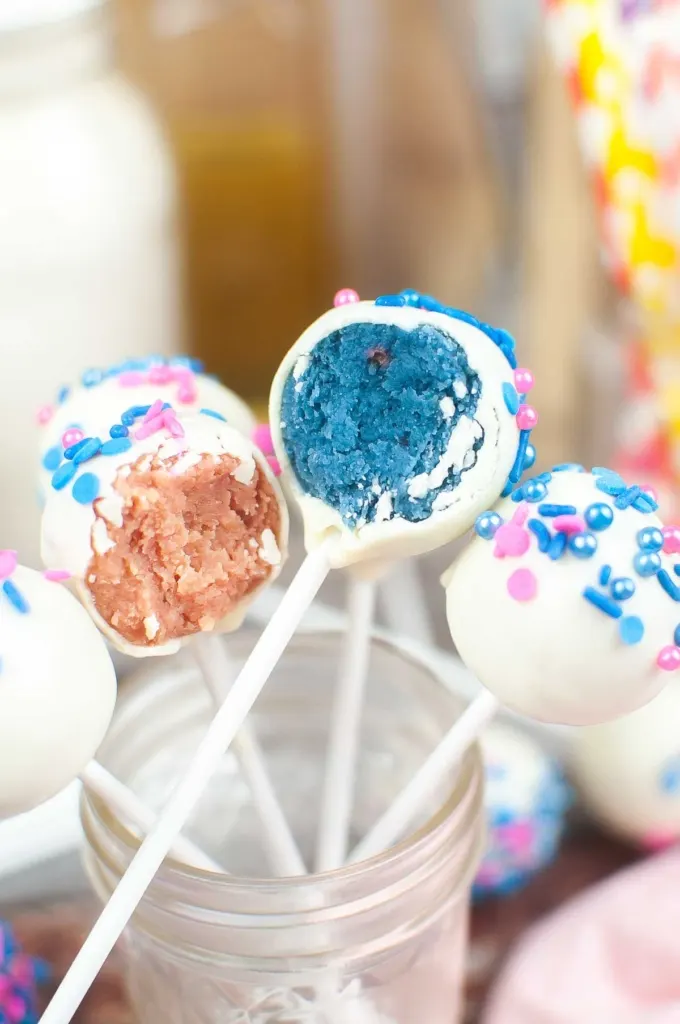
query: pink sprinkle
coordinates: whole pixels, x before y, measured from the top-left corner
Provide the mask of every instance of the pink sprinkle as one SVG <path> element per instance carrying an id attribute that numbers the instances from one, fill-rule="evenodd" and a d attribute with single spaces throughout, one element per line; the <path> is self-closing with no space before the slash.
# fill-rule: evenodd
<path id="1" fill-rule="evenodd" d="M 71 573 L 65 570 L 45 570 L 43 573 L 43 577 L 47 580 L 53 582 L 61 582 L 71 578 Z"/>
<path id="2" fill-rule="evenodd" d="M 520 430 L 531 430 L 535 428 L 538 422 L 538 413 L 532 406 L 526 405 L 521 405 L 517 413 L 516 418 L 517 424 Z"/>
<path id="3" fill-rule="evenodd" d="M 534 388 L 534 376 L 527 368 L 517 368 L 514 372 L 514 382 L 516 390 L 520 394 L 525 394 Z"/>
<path id="4" fill-rule="evenodd" d="M 660 830 L 650 830 L 643 835 L 641 841 L 642 845 L 647 849 L 651 851 L 661 851 L 673 845 L 677 839 L 676 835 Z"/>
<path id="5" fill-rule="evenodd" d="M 529 822 L 518 821 L 514 823 L 506 825 L 502 825 L 497 828 L 497 833 L 500 840 L 516 853 L 526 852 L 530 849 L 534 839 L 534 832 L 533 825 Z"/>
<path id="6" fill-rule="evenodd" d="M 658 493 L 655 488 L 650 485 L 642 485 L 640 489 L 643 493 L 648 495 L 650 497 L 658 504 L 659 499 L 658 497 Z"/>
<path id="7" fill-rule="evenodd" d="M 512 517 L 512 522 L 520 526 L 523 526 L 527 519 L 530 511 L 528 503 L 522 501 L 517 507 Z"/>
<path id="8" fill-rule="evenodd" d="M 360 298 L 358 294 L 355 290 L 348 288 L 339 290 L 335 295 L 333 302 L 334 307 L 339 307 L 347 304 L 351 304 L 359 302 Z"/>
<path id="9" fill-rule="evenodd" d="M 664 539 L 663 551 L 667 554 L 675 554 L 680 553 L 680 526 L 670 525 L 662 527 L 662 532 Z"/>
<path id="10" fill-rule="evenodd" d="M 50 421 L 54 414 L 54 407 L 50 405 L 44 405 L 38 411 L 36 417 L 39 425 L 45 425 Z"/>
<path id="11" fill-rule="evenodd" d="M 262 423 L 257 425 L 252 432 L 251 438 L 254 444 L 266 455 L 271 455 L 274 451 L 270 427 L 268 423 Z"/>
<path id="12" fill-rule="evenodd" d="M 282 472 L 281 466 L 279 460 L 273 455 L 267 456 L 267 461 L 271 470 L 276 477 L 280 476 Z"/>
<path id="13" fill-rule="evenodd" d="M 142 424 L 137 430 L 134 435 L 137 440 L 143 440 L 164 428 L 164 416 L 158 416 L 152 420 L 148 420 L 145 418 Z"/>
<path id="14" fill-rule="evenodd" d="M 173 409 L 167 409 L 162 414 L 163 425 L 169 432 L 173 438 L 181 438 L 185 436 L 185 432 Z"/>
<path id="15" fill-rule="evenodd" d="M 145 383 L 145 377 L 141 372 L 135 371 L 128 371 L 119 375 L 117 379 L 118 379 L 119 386 L 126 388 L 136 387 Z"/>
<path id="16" fill-rule="evenodd" d="M 182 384 L 179 389 L 177 395 L 177 400 L 183 404 L 191 404 L 197 400 L 197 392 L 194 387 Z"/>
<path id="17" fill-rule="evenodd" d="M 148 380 L 150 384 L 157 385 L 165 385 L 171 383 L 175 378 L 171 367 L 164 365 L 159 365 L 151 368 L 148 375 Z"/>
<path id="18" fill-rule="evenodd" d="M 657 666 L 664 671 L 676 671 L 680 666 L 680 648 L 673 645 L 663 647 L 657 658 Z"/>
<path id="19" fill-rule="evenodd" d="M 513 599 L 520 602 L 524 602 L 532 600 L 536 596 L 537 590 L 537 580 L 533 572 L 525 568 L 521 568 L 512 573 L 507 582 L 507 588 L 510 595 Z"/>
<path id="20" fill-rule="evenodd" d="M 11 576 L 18 564 L 17 552 L 13 550 L 5 549 L 0 550 L 0 579 L 5 579 Z"/>
<path id="21" fill-rule="evenodd" d="M 557 531 L 568 534 L 580 533 L 586 531 L 586 526 L 585 522 L 581 516 L 573 514 L 556 516 L 553 520 L 554 526 Z"/>
<path id="22" fill-rule="evenodd" d="M 7 998 L 4 1007 L 6 1012 L 13 1024 L 19 1024 L 25 1018 L 26 1006 L 24 1000 L 18 996 L 14 995 Z"/>
<path id="23" fill-rule="evenodd" d="M 523 555 L 530 547 L 530 535 L 524 528 L 513 522 L 509 522 L 500 526 L 494 536 L 495 545 L 494 556 L 500 558 L 508 556 L 515 557 Z"/>
<path id="24" fill-rule="evenodd" d="M 161 399 L 157 399 L 150 407 L 143 419 L 143 423 L 151 422 L 161 415 L 163 411 L 163 402 Z"/>
<path id="25" fill-rule="evenodd" d="M 83 431 L 78 428 L 69 428 L 64 433 L 61 440 L 63 448 L 66 449 L 80 442 L 85 436 Z"/>

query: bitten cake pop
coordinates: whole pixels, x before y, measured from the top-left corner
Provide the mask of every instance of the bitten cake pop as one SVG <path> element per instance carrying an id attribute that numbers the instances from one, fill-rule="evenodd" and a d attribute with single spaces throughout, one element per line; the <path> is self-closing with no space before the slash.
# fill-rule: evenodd
<path id="1" fill-rule="evenodd" d="M 576 725 L 596 724 L 629 713 L 651 700 L 667 684 L 669 671 L 680 667 L 680 648 L 674 642 L 680 614 L 680 545 L 676 530 L 665 528 L 655 515 L 656 501 L 640 487 L 627 485 L 619 475 L 603 468 L 584 473 L 580 467 L 562 466 L 522 483 L 508 499 L 476 519 L 476 536 L 445 576 L 448 621 L 452 636 L 462 659 L 497 700 L 525 716 L 549 722 Z"/>
<path id="2" fill-rule="evenodd" d="M 67 570 L 73 577 L 80 596 L 102 630 L 120 650 L 133 655 L 166 654 L 177 650 L 181 642 L 197 633 L 238 628 L 257 589 L 277 575 L 286 552 L 288 521 L 283 497 L 263 455 L 239 432 L 208 412 L 180 419 L 173 408 L 159 400 L 150 406 L 132 407 L 102 436 L 83 438 L 65 452 L 65 458 L 53 475 L 42 523 L 42 554 L 47 568 Z"/>
<path id="3" fill-rule="evenodd" d="M 109 429 L 114 428 L 114 437 L 119 437 L 120 417 L 129 407 L 150 405 L 158 399 L 173 405 L 182 416 L 202 412 L 221 418 L 240 432 L 250 437 L 256 426 L 255 418 L 244 401 L 214 378 L 205 374 L 200 360 L 184 356 L 168 359 L 160 357 L 132 360 L 106 369 L 91 368 L 83 373 L 77 386 L 61 388 L 54 403 L 40 408 L 37 419 L 42 426 L 40 447 L 42 496 L 48 491 L 51 475 L 61 463 L 64 451 L 86 436 L 99 436 L 107 440 Z"/>
<path id="4" fill-rule="evenodd" d="M 650 850 L 658 849 L 680 839 L 680 688 L 672 682 L 654 700 L 638 711 L 612 722 L 582 730 L 574 738 L 573 769 L 583 802 L 593 815 L 614 832 Z"/>
<path id="5" fill-rule="evenodd" d="M 473 893 L 478 897 L 494 894 L 508 894 L 522 887 L 537 872 L 551 862 L 557 853 L 564 828 L 565 816 L 570 800 L 570 790 L 558 765 L 536 742 L 512 727 L 493 724 L 486 729 L 480 738 L 485 770 L 485 809 L 487 821 L 487 848 L 475 880 Z"/>
<path id="6" fill-rule="evenodd" d="M 109 726 L 116 699 L 116 679 L 111 659 L 97 630 L 77 600 L 57 582 L 62 574 L 42 574 L 17 565 L 15 552 L 0 550 L 0 816 L 9 816 L 29 810 L 56 794 L 82 772 L 99 746 Z"/>
<path id="7" fill-rule="evenodd" d="M 498 498 L 509 479 L 515 483 L 534 456 L 528 439 L 537 415 L 522 399 L 534 382 L 528 371 L 517 370 L 511 336 L 413 291 L 361 303 L 353 292 L 336 295 L 336 306 L 309 327 L 285 357 L 275 377 L 271 393 L 270 420 L 276 454 L 302 512 L 308 551 L 333 535 L 338 541 L 331 556 L 334 567 L 374 560 L 395 560 L 431 550 L 462 534 L 486 506 Z"/>

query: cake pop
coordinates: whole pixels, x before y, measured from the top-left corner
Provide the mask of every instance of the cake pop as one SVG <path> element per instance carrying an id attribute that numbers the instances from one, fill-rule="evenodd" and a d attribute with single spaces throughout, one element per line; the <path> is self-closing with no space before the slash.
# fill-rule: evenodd
<path id="1" fill-rule="evenodd" d="M 55 795 L 81 773 L 93 756 L 108 729 L 116 698 L 116 680 L 112 662 L 97 630 L 77 600 L 57 582 L 63 574 L 41 573 L 19 566 L 14 552 L 5 550 L 0 552 L 0 815 L 9 816 L 27 811 Z"/>
<path id="2" fill-rule="evenodd" d="M 644 707 L 620 719 L 581 730 L 574 738 L 573 755 L 574 775 L 584 804 L 598 820 L 617 834 L 650 850 L 658 849 L 680 839 L 680 689 L 672 683 Z"/>
<path id="3" fill-rule="evenodd" d="M 51 973 L 50 967 L 44 960 L 27 955 L 21 948 L 9 921 L 0 921 L 0 1020 L 5 1024 L 38 1024 L 39 1017 L 38 998 L 38 988 L 50 979 Z"/>
<path id="4" fill-rule="evenodd" d="M 159 399 L 150 406 L 135 406 L 125 411 L 104 436 L 83 438 L 64 452 L 64 459 L 53 475 L 42 523 L 42 555 L 48 569 L 66 569 L 73 577 L 80 597 L 106 636 L 123 652 L 138 656 L 173 653 L 187 639 L 196 633 L 238 628 L 257 590 L 277 575 L 286 553 L 288 520 L 281 493 L 264 457 L 248 439 L 208 412 L 180 419 L 173 408 Z"/>
<path id="5" fill-rule="evenodd" d="M 474 538 L 445 576 L 448 624 L 460 655 L 482 684 L 503 704 L 525 716 L 552 723 L 587 725 L 603 722 L 631 712 L 651 700 L 667 684 L 669 671 L 680 666 L 680 649 L 673 641 L 680 614 L 679 550 L 676 537 L 655 515 L 656 501 L 639 487 L 629 487 L 617 473 L 599 467 L 590 474 L 575 466 L 559 466 L 520 485 L 501 505 L 477 518 Z"/>

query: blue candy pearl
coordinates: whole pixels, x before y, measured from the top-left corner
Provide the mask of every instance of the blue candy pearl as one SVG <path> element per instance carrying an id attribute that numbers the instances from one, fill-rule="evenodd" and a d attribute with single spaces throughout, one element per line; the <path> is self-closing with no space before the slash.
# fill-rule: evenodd
<path id="1" fill-rule="evenodd" d="M 607 503 L 599 502 L 588 506 L 585 511 L 585 520 L 587 524 L 592 530 L 601 531 L 606 529 L 613 523 L 614 513 L 611 507 Z"/>
<path id="2" fill-rule="evenodd" d="M 541 502 L 547 496 L 547 487 L 542 481 L 536 480 L 528 480 L 523 486 L 523 496 L 526 501 L 533 503 Z"/>
<path id="3" fill-rule="evenodd" d="M 642 551 L 653 552 L 659 551 L 663 548 L 664 540 L 663 534 L 658 528 L 652 527 L 645 527 L 638 532 L 637 537 L 638 546 Z"/>
<path id="4" fill-rule="evenodd" d="M 499 514 L 494 512 L 486 512 L 477 517 L 474 529 L 478 536 L 483 539 L 488 540 L 492 539 L 498 529 L 502 524 L 503 520 Z"/>
<path id="5" fill-rule="evenodd" d="M 536 462 L 537 454 L 535 446 L 532 444 L 527 444 L 523 462 L 523 470 L 525 471 L 531 469 Z"/>
<path id="6" fill-rule="evenodd" d="M 116 438 L 127 437 L 129 433 L 128 428 L 122 424 L 115 424 L 110 428 L 109 433 L 111 438 Z"/>
<path id="7" fill-rule="evenodd" d="M 680 625 L 678 625 L 675 630 L 674 633 L 674 643 L 676 646 L 680 646 Z"/>
<path id="8" fill-rule="evenodd" d="M 657 574 L 661 568 L 661 561 L 658 554 L 644 552 L 635 556 L 633 563 L 636 572 L 643 577 L 650 577 Z"/>
<path id="9" fill-rule="evenodd" d="M 620 577 L 611 581 L 610 586 L 612 597 L 619 602 L 624 601 L 632 597 L 635 592 L 635 584 L 633 580 L 627 577 Z"/>
<path id="10" fill-rule="evenodd" d="M 569 550 L 578 558 L 585 559 L 592 557 L 597 550 L 597 541 L 594 535 L 590 533 L 583 532 L 570 536 L 568 543 Z"/>

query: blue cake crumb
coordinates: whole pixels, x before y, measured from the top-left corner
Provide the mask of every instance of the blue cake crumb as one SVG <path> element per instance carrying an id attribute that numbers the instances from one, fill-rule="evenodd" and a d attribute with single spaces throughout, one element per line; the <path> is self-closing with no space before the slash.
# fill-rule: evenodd
<path id="1" fill-rule="evenodd" d="M 414 523 L 429 518 L 438 492 L 454 490 L 464 473 L 475 464 L 485 436 L 479 424 L 464 466 L 451 469 L 443 482 L 423 496 L 412 497 L 407 490 L 412 477 L 433 471 L 443 457 L 453 430 L 464 416 L 474 419 L 483 388 L 479 377 L 469 364 L 464 349 L 449 335 L 425 323 L 410 332 L 393 324 L 353 323 L 328 335 L 314 347 L 297 379 L 292 372 L 284 385 L 281 410 L 282 435 L 290 463 L 303 490 L 335 509 L 350 527 L 375 521 L 379 497 L 388 492 L 392 499 L 387 517 L 381 508 L 380 519 L 398 516 Z"/>

